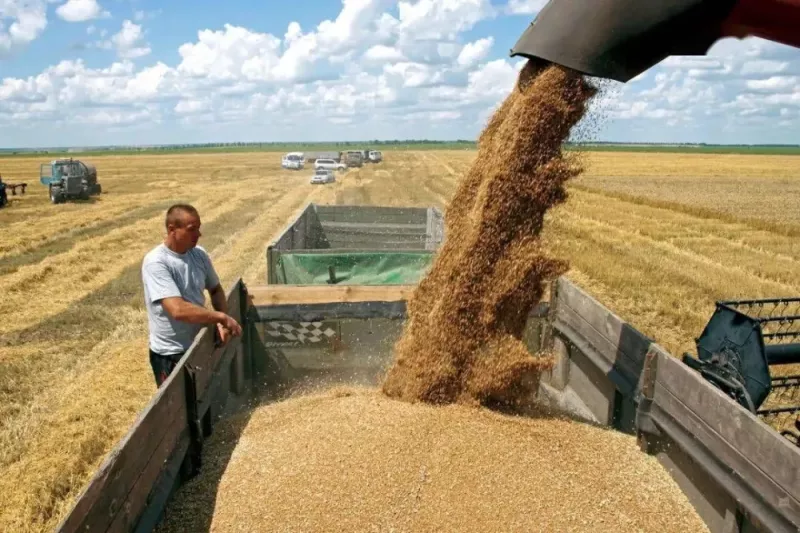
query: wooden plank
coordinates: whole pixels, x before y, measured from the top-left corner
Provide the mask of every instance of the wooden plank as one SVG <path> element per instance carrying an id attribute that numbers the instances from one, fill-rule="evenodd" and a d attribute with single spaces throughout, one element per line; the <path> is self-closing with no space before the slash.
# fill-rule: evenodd
<path id="1" fill-rule="evenodd" d="M 213 379 L 217 376 L 224 361 L 230 361 L 237 348 L 241 343 L 240 338 L 234 338 L 224 345 L 214 350 L 209 357 L 204 359 L 201 365 L 197 366 L 195 372 L 197 402 L 202 404 Z"/>
<path id="2" fill-rule="evenodd" d="M 319 286 L 276 285 L 272 286 L 265 286 L 247 287 L 255 307 L 263 306 L 330 303 L 380 302 L 407 301 L 413 293 L 415 285 L 385 285 L 373 286 L 351 285 Z"/>
<path id="3" fill-rule="evenodd" d="M 352 222 L 361 223 L 380 222 L 403 223 L 424 223 L 427 215 L 427 208 L 419 207 L 366 206 L 338 205 L 315 205 L 318 217 L 324 228 L 331 222 Z"/>
<path id="4" fill-rule="evenodd" d="M 199 401 L 218 366 L 224 353 L 229 347 L 241 343 L 241 337 L 231 338 L 225 346 L 214 346 L 215 330 L 210 327 L 204 329 L 203 347 L 211 345 L 211 350 L 205 348 L 196 352 L 195 356 L 188 362 L 196 372 L 196 393 Z M 229 290 L 227 298 L 228 314 L 241 323 L 241 306 L 240 301 L 241 279 Z"/>
<path id="5" fill-rule="evenodd" d="M 329 255 L 356 254 L 363 251 L 358 250 L 354 250 L 351 248 L 326 248 L 322 249 L 306 249 L 292 250 L 291 253 L 293 256 L 306 255 Z M 435 252 L 428 250 L 422 250 L 418 248 L 393 248 L 392 253 L 410 253 L 422 255 L 432 254 Z M 365 252 L 370 254 L 374 252 L 370 251 Z"/>
<path id="6" fill-rule="evenodd" d="M 92 531 L 106 531 L 115 515 L 126 506 L 126 502 L 138 479 L 152 461 L 158 461 L 164 446 L 169 447 L 183 430 L 179 422 L 186 419 L 185 390 L 185 378 L 181 369 L 185 357 L 150 401 L 123 439 L 116 445 L 78 499 L 70 512 L 56 530 L 62 533 Z M 165 424 L 165 421 L 177 422 Z"/>
<path id="7" fill-rule="evenodd" d="M 611 379 L 624 394 L 632 394 L 638 384 L 638 377 L 626 358 L 613 359 L 609 354 L 616 353 L 616 346 L 593 328 L 583 318 L 570 308 L 560 305 L 556 311 L 556 318 L 553 327 L 566 337 L 574 345 L 590 358 L 597 368 Z"/>
<path id="8" fill-rule="evenodd" d="M 243 345 L 239 343 L 231 362 L 231 377 L 230 390 L 237 395 L 241 395 L 244 389 L 244 352 Z"/>
<path id="9" fill-rule="evenodd" d="M 621 368 L 629 379 L 634 383 L 638 383 L 644 364 L 645 356 L 652 340 L 622 320 L 609 310 L 569 281 L 561 278 L 557 294 L 557 311 L 568 309 L 582 319 L 578 322 L 571 322 L 579 334 L 585 335 L 598 352 L 613 366 Z"/>
<path id="10" fill-rule="evenodd" d="M 573 310 L 582 318 L 596 331 L 611 342 L 616 348 L 615 352 L 608 353 L 609 361 L 613 362 L 623 357 L 629 361 L 622 363 L 632 369 L 632 374 L 638 377 L 641 373 L 644 363 L 644 359 L 648 349 L 653 340 L 634 328 L 577 286 L 562 277 L 560 281 L 562 286 L 558 293 L 559 301 Z"/>
<path id="11" fill-rule="evenodd" d="M 680 447 L 668 439 L 662 440 L 655 438 L 652 447 L 651 453 L 655 455 L 661 465 L 665 468 L 706 525 L 711 533 L 740 533 L 735 523 L 731 523 L 731 519 L 736 517 L 737 504 L 735 498 L 720 488 L 718 481 L 703 469 L 703 465 L 695 460 Z"/>
<path id="12" fill-rule="evenodd" d="M 702 441 L 722 461 L 755 486 L 770 504 L 789 513 L 800 524 L 800 450 L 751 413 L 734 402 L 677 359 L 669 357 L 659 359 L 656 378 L 655 403 Z"/>
<path id="13" fill-rule="evenodd" d="M 324 227 L 327 233 L 332 230 L 339 232 L 350 233 L 373 233 L 387 234 L 401 233 L 412 234 L 425 236 L 427 225 L 426 223 L 394 223 L 372 222 L 335 222 L 329 221 L 324 223 Z"/>
<path id="14" fill-rule="evenodd" d="M 612 425 L 614 421 L 614 415 L 615 397 L 617 392 L 614 386 L 581 351 L 574 351 L 570 353 L 571 361 L 567 385 L 578 394 L 586 406 L 601 424 Z"/>
<path id="15" fill-rule="evenodd" d="M 155 483 L 152 491 L 148 496 L 148 505 L 137 522 L 134 533 L 152 533 L 160 521 L 163 513 L 174 491 L 179 488 L 181 481 L 181 468 L 190 444 L 190 437 L 188 429 L 178 442 L 173 454 L 168 460 L 164 469 Z"/>
<path id="16" fill-rule="evenodd" d="M 790 531 L 785 528 L 786 523 L 800 519 L 796 500 L 768 478 L 742 454 L 718 435 L 678 398 L 657 383 L 654 404 L 651 408 L 651 416 L 672 446 L 678 446 L 692 458 L 695 464 L 715 480 L 718 489 L 727 492 L 757 519 L 768 526 L 768 531 Z"/>
<path id="17" fill-rule="evenodd" d="M 407 316 L 406 302 L 402 301 L 392 302 L 341 302 L 312 304 L 267 305 L 256 307 L 259 322 L 271 321 L 312 322 L 329 320 L 348 319 L 382 318 L 387 319 L 403 319 Z"/>
<path id="18" fill-rule="evenodd" d="M 161 420 L 162 427 L 165 431 L 165 438 L 162 439 L 150 460 L 139 473 L 139 475 L 120 510 L 109 528 L 107 533 L 128 533 L 132 531 L 148 506 L 149 495 L 159 488 L 156 483 L 168 467 L 174 452 L 181 447 L 181 441 L 189 441 L 189 432 L 187 414 L 185 410 L 181 410 L 177 416 L 171 420 Z M 168 427 L 176 428 L 180 431 L 167 430 Z"/>
<path id="19" fill-rule="evenodd" d="M 293 234 L 297 226 L 302 223 L 303 219 L 313 210 L 313 203 L 306 203 L 296 216 L 290 220 L 276 237 L 276 238 L 272 240 L 267 249 L 282 250 L 286 250 L 291 249 L 291 244 L 293 241 Z"/>

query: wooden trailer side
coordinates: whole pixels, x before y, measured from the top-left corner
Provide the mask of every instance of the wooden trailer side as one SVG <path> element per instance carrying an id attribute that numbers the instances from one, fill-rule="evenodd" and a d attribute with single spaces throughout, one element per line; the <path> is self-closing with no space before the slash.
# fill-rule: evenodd
<path id="1" fill-rule="evenodd" d="M 702 377 L 566 279 L 561 277 L 552 287 L 549 324 L 542 342 L 557 354 L 557 367 L 542 380 L 543 397 L 574 412 L 624 431 L 635 432 L 643 450 L 656 456 L 680 486 L 713 533 L 800 531 L 800 450 L 766 424 L 707 382 Z"/>
<path id="2" fill-rule="evenodd" d="M 242 391 L 242 380 L 249 364 L 242 336 L 220 346 L 215 345 L 214 329 L 204 328 L 168 379 L 159 388 L 123 439 L 115 446 L 57 528 L 58 533 L 83 532 L 152 531 L 177 483 L 196 469 L 203 441 L 210 433 L 214 419 L 223 409 L 230 392 Z M 248 306 L 247 291 L 240 279 L 227 294 L 229 313 L 242 324 L 246 336 L 250 334 L 248 320 L 244 319 Z"/>

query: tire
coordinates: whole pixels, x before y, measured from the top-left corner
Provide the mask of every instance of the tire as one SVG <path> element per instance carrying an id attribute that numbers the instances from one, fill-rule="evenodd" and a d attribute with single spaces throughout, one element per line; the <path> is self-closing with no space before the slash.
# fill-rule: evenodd
<path id="1" fill-rule="evenodd" d="M 98 195 L 100 195 L 102 191 L 101 185 L 98 183 L 96 183 L 93 187 L 91 194 Z"/>
<path id="2" fill-rule="evenodd" d="M 63 202 L 63 196 L 61 192 L 61 187 L 52 187 L 51 185 L 50 192 L 50 199 L 53 204 L 58 204 Z"/>
<path id="3" fill-rule="evenodd" d="M 87 188 L 83 188 L 85 189 L 82 189 L 79 195 L 79 199 L 82 200 L 88 200 L 90 196 L 89 189 Z"/>

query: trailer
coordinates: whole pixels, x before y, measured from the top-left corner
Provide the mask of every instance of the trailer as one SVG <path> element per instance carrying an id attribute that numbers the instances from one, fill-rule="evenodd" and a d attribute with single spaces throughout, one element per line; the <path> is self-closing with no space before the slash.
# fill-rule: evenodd
<path id="1" fill-rule="evenodd" d="M 442 213 L 438 208 L 329 205 L 309 203 L 302 210 L 267 247 L 267 284 L 299 285 L 334 284 L 380 285 L 415 284 L 423 274 L 443 240 L 444 226 Z"/>
<path id="2" fill-rule="evenodd" d="M 268 273 L 265 285 L 248 286 L 240 279 L 227 292 L 228 307 L 243 327 L 243 335 L 219 346 L 211 328 L 204 329 L 124 437 L 111 452 L 58 528 L 59 532 L 153 531 L 175 491 L 203 467 L 203 441 L 210 436 L 216 423 L 257 398 L 269 402 L 273 391 L 297 379 L 314 380 L 339 373 L 346 379 L 368 383 L 391 362 L 391 348 L 402 330 L 408 300 L 443 239 L 441 213 L 432 209 L 309 205 L 267 248 Z M 542 402 L 585 419 L 636 436 L 642 452 L 657 456 L 713 533 L 800 531 L 800 448 L 675 355 L 668 352 L 563 276 L 552 284 L 548 297 L 529 314 L 525 340 L 531 354 L 547 348 L 556 354 L 557 365 L 543 377 L 538 394 Z M 390 276 L 392 261 L 380 262 L 378 256 L 394 257 L 405 267 L 403 277 Z M 401 257 L 410 251 L 427 257 L 427 263 Z"/>

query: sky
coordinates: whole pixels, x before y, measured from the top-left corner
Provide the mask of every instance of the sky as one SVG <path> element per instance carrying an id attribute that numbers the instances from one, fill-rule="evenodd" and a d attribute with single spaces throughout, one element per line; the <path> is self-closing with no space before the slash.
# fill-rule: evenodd
<path id="1" fill-rule="evenodd" d="M 412 139 L 476 139 L 489 117 L 513 86 L 523 60 L 509 57 L 509 51 L 546 0 L 225 0 L 0 0 L 0 148 L 222 142 L 295 142 Z M 610 81 L 585 120 L 581 141 L 800 144 L 800 50 L 755 38 L 719 40 L 705 57 L 671 57 L 626 84 Z"/>

